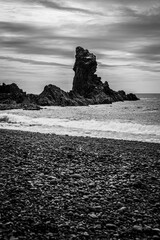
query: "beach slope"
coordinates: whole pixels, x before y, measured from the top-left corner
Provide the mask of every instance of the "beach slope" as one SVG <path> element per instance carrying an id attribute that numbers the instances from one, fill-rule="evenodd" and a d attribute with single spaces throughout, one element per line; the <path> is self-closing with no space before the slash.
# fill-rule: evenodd
<path id="1" fill-rule="evenodd" d="M 45 134 L 5 130 L 0 130 L 0 197 L 1 201 L 0 208 L 0 238 L 12 240 L 57 239 L 160 239 L 160 205 L 159 201 L 160 197 L 160 144 L 136 142 L 119 140 L 88 138 L 82 137 L 60 136 L 52 134 Z"/>

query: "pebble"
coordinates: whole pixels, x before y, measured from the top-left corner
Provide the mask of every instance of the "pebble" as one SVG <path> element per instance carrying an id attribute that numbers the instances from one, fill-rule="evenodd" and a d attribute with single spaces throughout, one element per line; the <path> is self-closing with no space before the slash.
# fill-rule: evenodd
<path id="1" fill-rule="evenodd" d="M 73 178 L 78 178 L 78 179 L 83 177 L 79 174 L 74 174 L 70 176 Z"/>
<path id="2" fill-rule="evenodd" d="M 120 207 L 122 208 L 118 209 L 119 212 L 122 212 L 126 210 L 128 208 L 124 207 Z"/>
<path id="3" fill-rule="evenodd" d="M 117 202 L 117 206 L 120 208 L 124 207 L 122 203 L 121 202 Z"/>
<path id="4" fill-rule="evenodd" d="M 144 229 L 145 232 L 151 232 L 152 230 L 153 229 L 149 226 L 145 226 Z"/>
<path id="5" fill-rule="evenodd" d="M 82 198 L 82 199 L 87 200 L 89 197 L 90 196 L 84 195 Z"/>
<path id="6" fill-rule="evenodd" d="M 160 240 L 160 237 L 156 235 L 154 235 L 153 238 L 154 239 Z"/>
<path id="7" fill-rule="evenodd" d="M 57 181 L 57 178 L 53 178 L 55 179 L 51 179 L 50 182 L 52 184 L 57 183 L 58 179 Z"/>
<path id="8" fill-rule="evenodd" d="M 85 231 L 85 233 L 84 231 L 82 235 L 87 237 L 88 236 L 89 236 L 88 232 Z"/>
<path id="9" fill-rule="evenodd" d="M 102 228 L 101 224 L 98 224 L 93 227 L 96 229 L 101 229 Z"/>
<path id="10" fill-rule="evenodd" d="M 117 226 L 113 224 L 109 224 L 109 223 L 105 225 L 106 227 L 107 228 L 113 230 L 114 230 L 118 227 Z"/>
<path id="11" fill-rule="evenodd" d="M 94 184 L 96 183 L 93 182 L 89 183 L 90 188 L 91 187 L 94 187 L 96 185 Z"/>
<path id="12" fill-rule="evenodd" d="M 17 240 L 19 239 L 13 236 L 11 236 L 9 240 Z"/>
<path id="13" fill-rule="evenodd" d="M 97 206 L 93 206 L 92 209 L 95 211 L 99 211 L 103 208 L 99 205 L 95 205 Z"/>
<path id="14" fill-rule="evenodd" d="M 91 216 L 90 217 L 94 219 L 98 218 L 96 214 L 95 213 L 91 213 L 87 215 Z"/>
<path id="15" fill-rule="evenodd" d="M 143 226 L 135 225 L 133 226 L 133 230 L 140 232 L 143 230 L 142 227 Z"/>
<path id="16" fill-rule="evenodd" d="M 152 230 L 155 234 L 159 234 L 160 236 L 160 229 L 158 228 L 153 228 Z"/>

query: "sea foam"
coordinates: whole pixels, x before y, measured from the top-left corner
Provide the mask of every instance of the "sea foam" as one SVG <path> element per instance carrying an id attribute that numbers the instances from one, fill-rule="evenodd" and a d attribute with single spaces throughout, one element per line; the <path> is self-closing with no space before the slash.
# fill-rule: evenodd
<path id="1" fill-rule="evenodd" d="M 56 118 L 45 118 L 47 117 L 34 118 L 27 116 L 23 116 L 12 114 L 6 113 L 2 113 L 4 114 L 0 114 L 0 128 L 6 128 L 23 130 L 30 131 L 35 131 L 43 133 L 56 133 L 60 134 L 81 135 L 87 135 L 101 137 L 105 137 L 105 133 L 109 132 L 114 134 L 118 133 L 119 134 L 125 133 L 135 135 L 151 135 L 160 137 L 160 127 L 157 125 L 144 125 L 127 121 L 117 120 L 107 120 L 103 121 L 97 120 L 76 120 Z"/>

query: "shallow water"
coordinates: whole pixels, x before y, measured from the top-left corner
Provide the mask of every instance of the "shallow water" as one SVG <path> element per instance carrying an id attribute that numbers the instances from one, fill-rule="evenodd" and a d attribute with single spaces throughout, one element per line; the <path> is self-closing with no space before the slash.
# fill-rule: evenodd
<path id="1" fill-rule="evenodd" d="M 120 139 L 144 141 L 147 142 L 160 142 L 160 95 L 140 95 L 141 99 L 140 101 L 131 101 L 119 102 L 108 105 L 94 105 L 86 107 L 46 107 L 39 111 L 10 110 L 4 111 L 0 111 L 0 128 L 14 129 L 28 131 L 47 133 L 65 134 L 77 136 L 82 136 L 99 137 Z"/>

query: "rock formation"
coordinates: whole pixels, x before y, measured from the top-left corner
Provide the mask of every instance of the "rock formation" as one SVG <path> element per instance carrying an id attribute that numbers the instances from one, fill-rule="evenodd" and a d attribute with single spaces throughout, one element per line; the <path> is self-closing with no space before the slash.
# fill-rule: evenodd
<path id="1" fill-rule="evenodd" d="M 13 83 L 9 85 L 7 85 L 3 83 L 4 84 L 0 85 L 0 102 L 5 104 L 6 103 L 13 104 L 18 103 L 16 104 L 23 102 L 24 98 L 25 100 L 26 94 L 22 89 L 18 89 L 20 88 L 14 83 Z"/>
<path id="2" fill-rule="evenodd" d="M 36 100 L 35 102 L 36 95 L 32 94 L 27 94 L 14 83 L 10 84 L 7 85 L 3 83 L 4 84 L 0 85 L 0 110 L 4 110 L 15 109 L 23 108 L 25 110 L 40 110 L 40 108 L 37 104 L 36 106 Z M 31 98 L 31 96 L 35 96 L 34 97 Z M 33 98 L 35 99 L 33 101 L 32 98 Z"/>
<path id="3" fill-rule="evenodd" d="M 50 84 L 50 85 L 45 86 L 43 92 L 38 96 L 37 103 L 42 106 L 81 106 L 88 105 L 88 101 L 86 101 L 86 99 L 78 94 L 72 91 L 71 91 L 68 93 L 64 91 L 58 87 Z"/>
<path id="4" fill-rule="evenodd" d="M 95 93 L 103 88 L 103 85 L 101 81 L 101 78 L 99 77 L 95 74 L 97 67 L 97 65 L 96 56 L 88 51 L 89 50 L 85 50 L 81 47 L 77 47 L 76 50 L 76 57 L 75 55 L 76 60 L 73 69 L 75 72 L 75 74 L 73 82 L 73 86 L 72 90 L 78 93 L 86 98 L 89 98 L 95 94 L 93 93 Z"/>
<path id="5" fill-rule="evenodd" d="M 43 91 L 39 96 L 38 99 L 38 104 L 42 106 L 57 106 L 55 105 L 62 106 L 73 106 L 77 104 L 69 97 L 69 94 L 62 90 L 58 87 L 50 84 L 50 85 L 45 86 L 44 90 Z"/>
<path id="6" fill-rule="evenodd" d="M 75 72 L 75 74 L 73 82 L 73 86 L 72 90 L 87 99 L 89 99 L 90 104 L 100 104 L 111 103 L 116 101 L 131 100 L 138 100 L 138 98 L 133 94 L 126 95 L 124 91 L 114 92 L 116 91 L 111 90 L 107 81 L 104 84 L 101 80 L 101 78 L 96 75 L 97 64 L 96 57 L 93 53 L 91 53 L 87 50 L 86 50 L 81 47 L 77 47 L 76 50 L 76 57 L 75 55 L 76 60 L 73 69 Z"/>
<path id="7" fill-rule="evenodd" d="M 96 75 L 97 65 L 96 56 L 92 53 L 85 49 L 81 47 L 77 47 L 76 50 L 75 63 L 73 69 L 75 73 L 72 90 L 68 93 L 62 90 L 58 87 L 54 85 L 46 85 L 43 91 L 40 95 L 31 94 L 27 94 L 14 83 L 9 85 L 4 84 L 0 85 L 0 110 L 16 108 L 22 108 L 26 110 L 38 110 L 41 108 L 37 105 L 44 106 L 85 106 L 91 104 L 107 104 L 118 101 L 131 100 L 129 101 L 138 100 L 138 99 L 134 93 L 126 94 L 123 90 L 117 92 L 111 89 L 107 81 L 103 83 L 100 77 Z"/>

